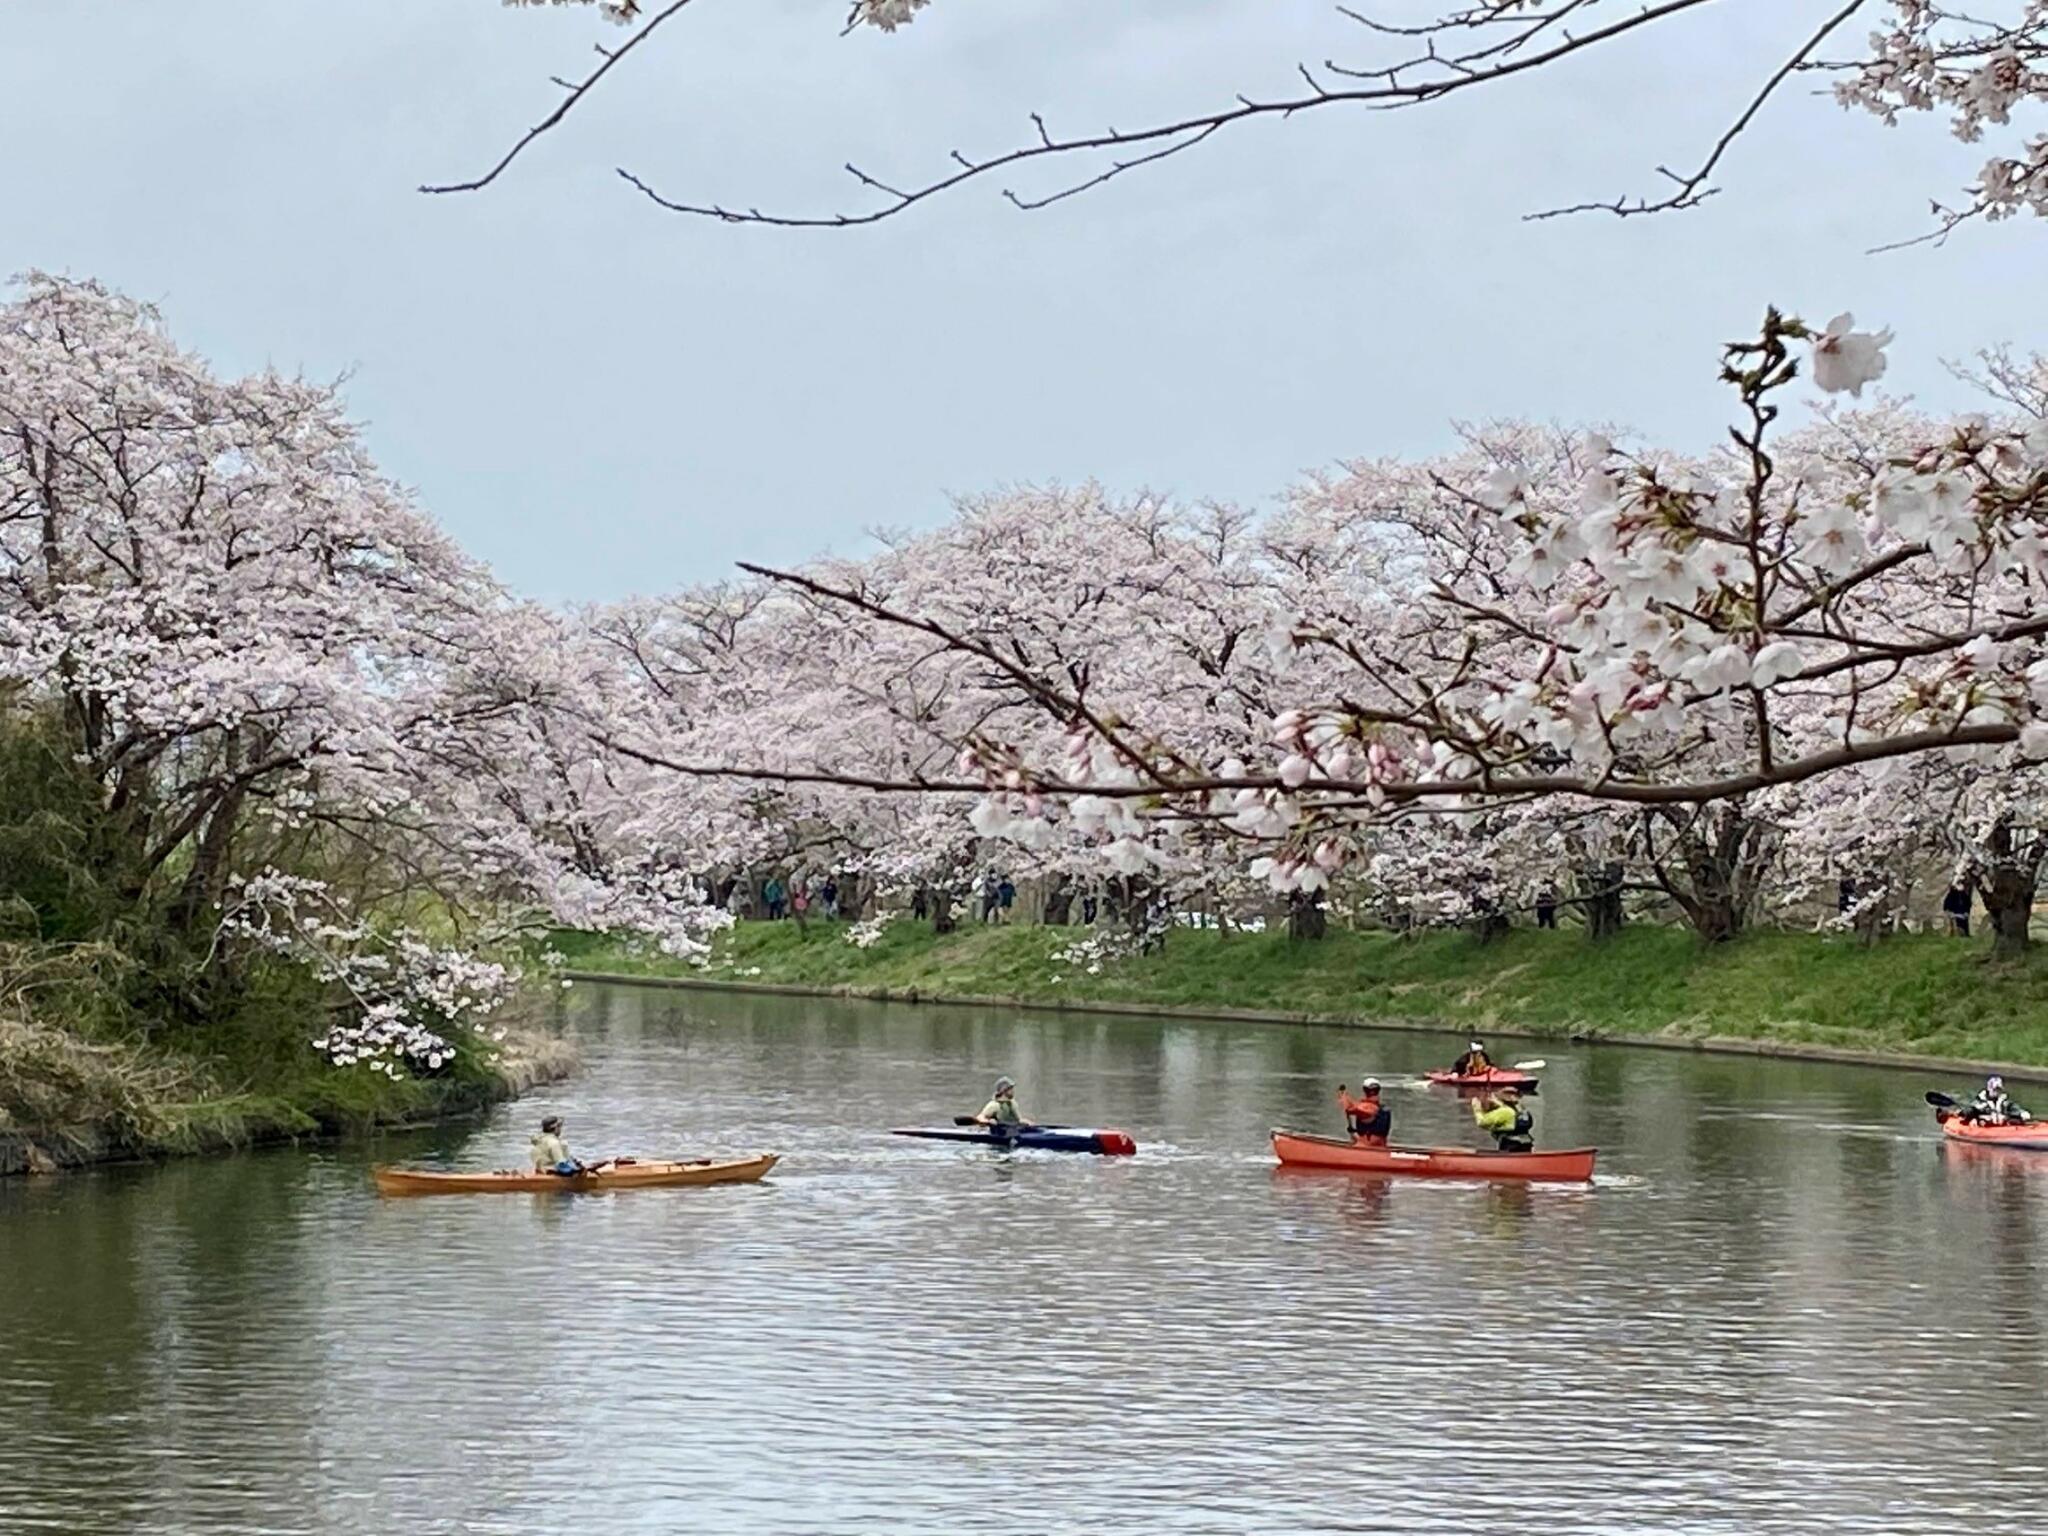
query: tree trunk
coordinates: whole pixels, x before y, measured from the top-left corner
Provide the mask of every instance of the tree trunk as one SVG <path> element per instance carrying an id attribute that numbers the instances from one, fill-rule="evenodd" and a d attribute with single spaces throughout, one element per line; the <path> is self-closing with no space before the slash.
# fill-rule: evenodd
<path id="1" fill-rule="evenodd" d="M 1993 933 L 1994 958 L 2019 958 L 2030 945 L 2030 922 L 2041 860 L 2040 847 L 2018 847 L 2010 820 L 2003 818 L 1993 827 L 1987 842 L 1990 858 L 1976 877 Z"/>
<path id="2" fill-rule="evenodd" d="M 179 934 L 191 934 L 204 913 L 210 910 L 225 892 L 229 866 L 229 857 L 246 791 L 239 786 L 223 796 L 210 815 L 196 847 L 192 864 L 169 913 L 169 927 Z"/>
<path id="3" fill-rule="evenodd" d="M 955 931 L 958 925 L 953 909 L 953 895 L 949 890 L 942 887 L 928 890 L 928 905 L 933 933 L 937 935 L 943 935 Z"/>
<path id="4" fill-rule="evenodd" d="M 1470 926 L 1475 937 L 1482 943 L 1489 943 L 1504 937 L 1509 933 L 1511 926 L 1508 916 L 1493 901 L 1474 902 Z"/>
<path id="5" fill-rule="evenodd" d="M 1762 878 L 1776 854 L 1776 834 L 1768 824 L 1749 817 L 1738 804 L 1690 813 L 1678 826 L 1673 841 L 1660 859 L 1654 847 L 1650 820 L 1645 823 L 1645 845 L 1660 884 L 1676 903 L 1704 942 L 1726 942 L 1741 934 L 1753 909 Z"/>
<path id="6" fill-rule="evenodd" d="M 1623 903 L 1624 867 L 1618 860 L 1599 865 L 1589 865 L 1579 870 L 1580 904 L 1589 940 L 1596 942 L 1611 938 L 1621 932 L 1625 922 L 1625 911 Z"/>
<path id="7" fill-rule="evenodd" d="M 1075 892 L 1073 881 L 1064 876 L 1052 876 L 1044 894 L 1041 921 L 1044 925 L 1065 926 L 1070 923 Z"/>
<path id="8" fill-rule="evenodd" d="M 1294 891 L 1289 893 L 1287 905 L 1287 922 L 1289 939 L 1298 941 L 1319 940 L 1325 937 L 1327 932 L 1327 911 L 1320 893 L 1308 893 Z"/>

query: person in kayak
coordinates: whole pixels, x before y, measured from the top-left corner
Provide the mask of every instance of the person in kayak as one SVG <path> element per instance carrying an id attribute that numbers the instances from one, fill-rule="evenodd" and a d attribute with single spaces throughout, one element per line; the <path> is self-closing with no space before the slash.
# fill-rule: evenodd
<path id="1" fill-rule="evenodd" d="M 1460 1076 L 1483 1076 L 1491 1070 L 1493 1065 L 1482 1042 L 1476 1039 L 1469 1041 L 1466 1052 L 1458 1058 L 1451 1068 L 1452 1074 Z"/>
<path id="2" fill-rule="evenodd" d="M 1024 1123 L 1014 1099 L 1015 1083 L 1006 1076 L 997 1079 L 991 1099 L 975 1118 L 977 1123 L 1000 1131 L 1018 1127 Z"/>
<path id="3" fill-rule="evenodd" d="M 1485 1095 L 1473 1103 L 1472 1112 L 1476 1126 L 1494 1136 L 1497 1149 L 1504 1152 L 1527 1152 L 1533 1150 L 1534 1115 L 1522 1101 L 1519 1090 L 1510 1086 Z"/>
<path id="4" fill-rule="evenodd" d="M 583 1171 L 581 1162 L 572 1157 L 561 1134 L 563 1123 L 559 1116 L 549 1115 L 542 1120 L 540 1131 L 530 1142 L 533 1168 L 539 1172 L 550 1172 L 567 1176 Z"/>
<path id="5" fill-rule="evenodd" d="M 1964 1110 L 1964 1118 L 1979 1124 L 1996 1125 L 2030 1123 L 2032 1116 L 2012 1100 L 2005 1090 L 2002 1076 L 1994 1074 L 1987 1078 L 1984 1086 Z"/>
<path id="6" fill-rule="evenodd" d="M 1362 1081 L 1359 1098 L 1352 1099 L 1343 1083 L 1338 1086 L 1338 1099 L 1346 1117 L 1347 1124 L 1356 1145 L 1385 1146 L 1389 1137 L 1391 1122 L 1391 1111 L 1381 1103 L 1381 1085 L 1377 1079 L 1368 1077 Z"/>

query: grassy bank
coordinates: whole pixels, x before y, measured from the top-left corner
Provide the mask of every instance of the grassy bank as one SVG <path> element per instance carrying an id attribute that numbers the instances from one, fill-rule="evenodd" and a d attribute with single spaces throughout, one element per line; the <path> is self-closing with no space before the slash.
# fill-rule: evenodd
<path id="1" fill-rule="evenodd" d="M 26 1013 L 0 1014 L 0 1176 L 99 1161 L 183 1154 L 437 1119 L 480 1109 L 565 1072 L 571 1061 L 564 1045 L 516 1018 L 504 1043 L 466 1037 L 451 1069 L 439 1075 L 395 1081 L 361 1067 L 335 1069 L 309 1047 L 304 1014 L 272 1008 L 246 1008 L 207 1024 L 155 1035 L 105 1030 L 68 1013 L 58 1023 Z"/>
<path id="2" fill-rule="evenodd" d="M 1850 939 L 1762 932 L 1728 945 L 1707 947 L 1678 930 L 1641 927 L 1594 947 L 1578 932 L 1519 931 L 1487 945 L 1461 934 L 1392 935 L 1335 931 L 1318 943 L 1292 943 L 1281 935 L 1176 931 L 1158 954 L 1103 962 L 1098 974 L 1056 956 L 1088 930 L 967 926 L 944 938 L 908 921 L 892 924 L 870 949 L 855 948 L 838 925 L 749 922 L 724 938 L 706 972 L 599 935 L 561 935 L 556 943 L 577 969 L 639 975 L 698 974 L 721 980 L 1085 1004 L 1099 1002 L 1180 1008 L 1271 1010 L 1367 1022 L 1438 1022 L 1453 1028 L 1511 1028 L 1536 1034 L 1746 1040 L 1910 1056 L 1936 1056 L 2048 1067 L 2048 954 L 2018 965 L 1992 965 L 1983 942 L 1904 934 L 1866 950 Z"/>

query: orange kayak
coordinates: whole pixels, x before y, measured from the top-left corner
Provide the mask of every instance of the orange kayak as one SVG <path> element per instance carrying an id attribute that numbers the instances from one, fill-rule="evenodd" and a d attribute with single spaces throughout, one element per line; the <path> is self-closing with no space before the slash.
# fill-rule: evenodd
<path id="1" fill-rule="evenodd" d="M 1284 1166 L 1420 1176 L 1498 1178 L 1587 1182 L 1593 1177 L 1596 1148 L 1515 1152 L 1361 1145 L 1349 1140 L 1275 1130 L 1271 1134 L 1276 1155 Z"/>
<path id="2" fill-rule="evenodd" d="M 2048 1151 L 2048 1122 L 2036 1121 L 1992 1125 L 1967 1120 L 1950 1112 L 1940 1112 L 1938 1116 L 1944 1135 L 1953 1140 L 1977 1145 L 1998 1146 L 2017 1149 Z"/>
<path id="3" fill-rule="evenodd" d="M 377 1190 L 386 1195 L 505 1192 L 598 1192 L 647 1188 L 757 1182 L 780 1161 L 776 1153 L 741 1159 L 679 1161 L 620 1159 L 572 1176 L 526 1169 L 463 1173 L 376 1166 L 372 1171 Z"/>

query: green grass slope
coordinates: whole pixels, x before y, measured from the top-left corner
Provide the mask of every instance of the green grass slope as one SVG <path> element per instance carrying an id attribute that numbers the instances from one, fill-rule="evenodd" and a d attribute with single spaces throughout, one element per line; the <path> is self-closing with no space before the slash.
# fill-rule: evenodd
<path id="1" fill-rule="evenodd" d="M 634 975 L 699 975 L 721 981 L 1053 1002 L 1137 1004 L 1188 1010 L 1271 1010 L 1368 1022 L 1430 1023 L 1562 1035 L 1742 1039 L 1870 1052 L 1954 1057 L 2048 1066 L 2048 958 L 1994 965 L 1983 942 L 1903 934 L 1866 949 L 1849 938 L 1768 932 L 1711 947 L 1674 928 L 1637 927 L 1600 946 L 1576 932 L 1519 930 L 1492 944 L 1448 932 L 1406 937 L 1334 930 L 1320 942 L 1291 942 L 1284 935 L 1175 931 L 1161 953 L 1100 962 L 1099 972 L 1058 955 L 1092 930 L 967 925 L 944 938 L 904 920 L 866 950 L 846 942 L 842 925 L 748 922 L 721 940 L 712 965 L 700 969 L 600 935 L 562 934 L 554 941 L 574 969 Z"/>

